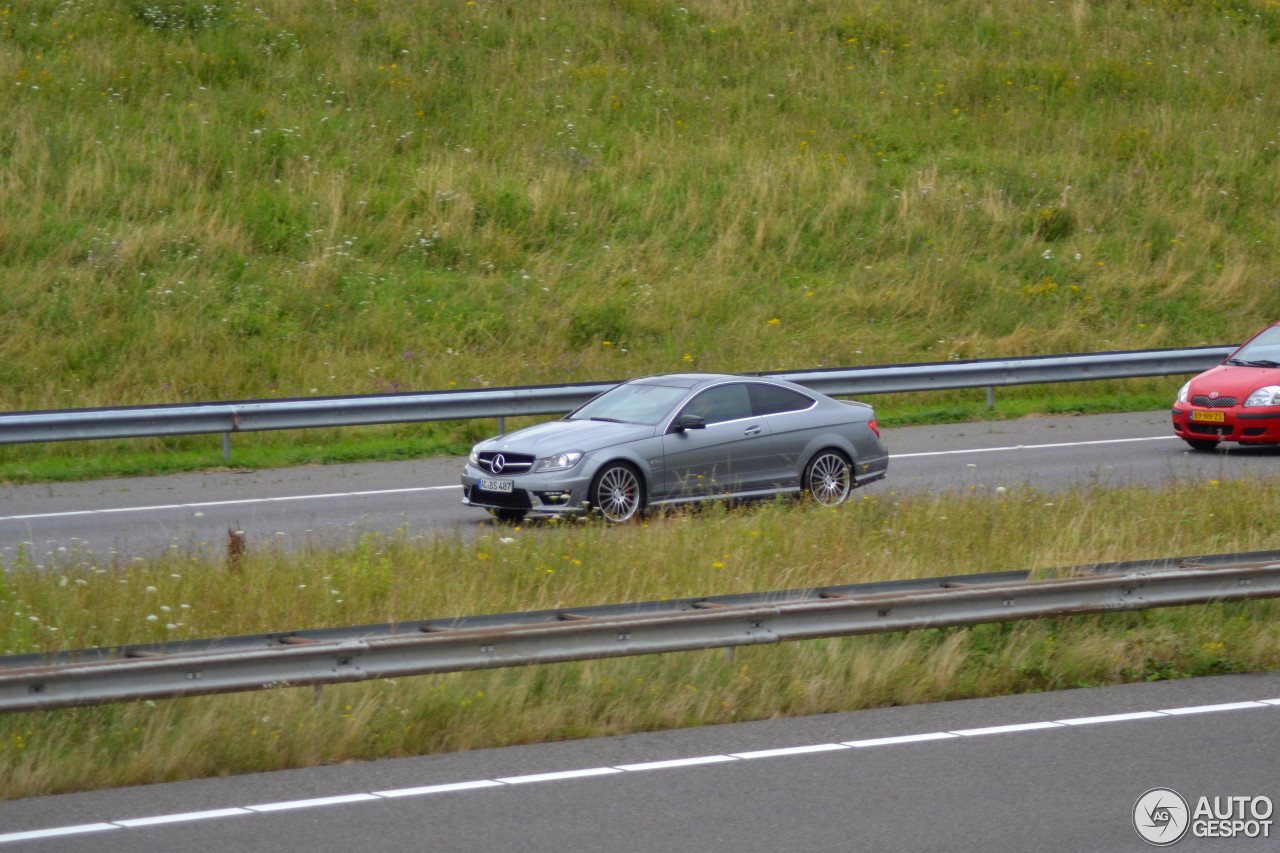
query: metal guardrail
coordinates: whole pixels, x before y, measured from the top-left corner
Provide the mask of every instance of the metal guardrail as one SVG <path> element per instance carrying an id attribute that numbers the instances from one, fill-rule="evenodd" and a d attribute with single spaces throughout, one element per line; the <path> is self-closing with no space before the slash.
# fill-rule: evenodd
<path id="1" fill-rule="evenodd" d="M 236 432 L 351 426 L 409 422 L 498 418 L 500 422 L 506 417 L 564 414 L 619 383 L 609 382 L 454 391 L 309 398 L 0 413 L 0 444 L 223 433 L 225 455 L 229 454 L 229 435 Z M 990 404 L 992 387 L 1198 373 L 1221 362 L 1235 346 L 1208 347 L 927 363 L 808 371 L 767 372 L 758 374 L 787 379 L 835 397 L 986 387 Z"/>
<path id="2" fill-rule="evenodd" d="M 206 649 L 190 650 L 181 644 L 64 653 L 56 664 L 35 663 L 30 656 L 0 659 L 0 713 L 375 679 L 758 644 L 1207 603 L 1280 597 L 1280 551 L 1241 554 L 1080 567 L 1085 574 L 1056 580 L 1029 581 L 1025 573 L 1004 573 L 578 609 L 267 635 L 208 641 Z"/>

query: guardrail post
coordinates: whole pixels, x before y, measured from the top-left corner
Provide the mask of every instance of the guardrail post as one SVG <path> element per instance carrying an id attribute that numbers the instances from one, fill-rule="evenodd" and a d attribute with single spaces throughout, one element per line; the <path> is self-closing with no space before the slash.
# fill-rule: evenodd
<path id="1" fill-rule="evenodd" d="M 505 424 L 505 416 L 498 416 L 498 434 L 502 435 L 506 433 Z"/>
<path id="2" fill-rule="evenodd" d="M 224 462 L 229 461 L 230 457 L 230 432 L 224 432 L 222 436 L 222 451 Z"/>
<path id="3" fill-rule="evenodd" d="M 986 406 L 988 411 L 992 411 L 994 407 L 994 386 L 987 386 L 986 391 Z"/>

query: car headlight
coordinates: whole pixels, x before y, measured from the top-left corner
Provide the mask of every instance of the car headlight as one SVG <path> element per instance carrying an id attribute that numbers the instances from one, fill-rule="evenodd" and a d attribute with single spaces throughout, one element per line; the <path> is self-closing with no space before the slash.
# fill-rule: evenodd
<path id="1" fill-rule="evenodd" d="M 1190 386 L 1191 382 L 1187 381 L 1180 389 L 1177 396 L 1177 401 L 1180 403 L 1186 403 L 1188 400 Z"/>
<path id="2" fill-rule="evenodd" d="M 470 464 L 474 466 L 478 465 L 479 459 L 479 452 L 477 447 L 473 447 L 471 451 L 469 456 L 469 460 Z"/>
<path id="3" fill-rule="evenodd" d="M 1260 388 L 1255 391 L 1248 397 L 1244 403 L 1244 407 L 1273 406 L 1280 406 L 1280 386 L 1273 385 Z"/>
<path id="4" fill-rule="evenodd" d="M 566 470 L 573 467 L 582 458 L 583 453 L 579 451 L 569 451 L 540 459 L 536 461 L 533 471 L 536 473 Z"/>

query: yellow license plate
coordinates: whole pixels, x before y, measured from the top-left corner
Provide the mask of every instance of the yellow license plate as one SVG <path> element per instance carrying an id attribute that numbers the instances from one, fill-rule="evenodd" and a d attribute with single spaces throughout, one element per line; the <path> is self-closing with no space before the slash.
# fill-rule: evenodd
<path id="1" fill-rule="evenodd" d="M 1198 422 L 1225 423 L 1225 413 L 1218 411 L 1205 411 L 1193 410 L 1191 413 L 1191 420 Z"/>

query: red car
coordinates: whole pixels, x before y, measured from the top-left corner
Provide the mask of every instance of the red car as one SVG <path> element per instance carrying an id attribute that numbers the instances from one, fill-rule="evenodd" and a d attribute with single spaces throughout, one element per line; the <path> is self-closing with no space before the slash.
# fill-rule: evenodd
<path id="1" fill-rule="evenodd" d="M 1257 444 L 1280 444 L 1280 322 L 1264 329 L 1236 350 L 1221 364 L 1193 378 L 1182 387 L 1172 409 L 1173 428 L 1176 434 L 1196 450 L 1213 450 L 1223 441 Z"/>

